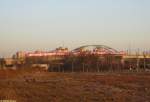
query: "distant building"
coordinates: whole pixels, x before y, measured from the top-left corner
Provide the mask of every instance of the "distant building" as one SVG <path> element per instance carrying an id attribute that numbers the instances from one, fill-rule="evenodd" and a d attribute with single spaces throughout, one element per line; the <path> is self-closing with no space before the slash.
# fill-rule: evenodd
<path id="1" fill-rule="evenodd" d="M 26 57 L 45 57 L 58 56 L 63 56 L 68 55 L 69 51 L 68 52 L 68 48 L 64 48 L 61 47 L 57 48 L 55 49 L 57 50 L 50 51 L 48 52 L 44 51 L 40 51 L 30 52 L 25 54 Z"/>
<path id="2" fill-rule="evenodd" d="M 5 66 L 8 67 L 13 67 L 15 63 L 15 60 L 11 58 L 4 58 L 3 61 Z"/>
<path id="3" fill-rule="evenodd" d="M 22 59 L 26 57 L 26 53 L 21 51 L 16 53 L 16 58 L 18 59 Z"/>

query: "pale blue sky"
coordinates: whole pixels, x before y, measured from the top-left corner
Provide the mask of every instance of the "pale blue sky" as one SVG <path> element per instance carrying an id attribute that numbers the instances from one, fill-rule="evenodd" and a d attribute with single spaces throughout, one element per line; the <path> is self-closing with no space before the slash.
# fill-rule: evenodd
<path id="1" fill-rule="evenodd" d="M 68 47 L 72 49 L 82 45 L 91 44 L 100 44 L 105 45 L 121 50 L 128 49 L 130 44 L 134 49 L 138 48 L 143 49 L 150 49 L 150 0 L 0 0 L 0 56 L 9 56 L 15 52 L 23 50 L 23 51 L 44 50 L 50 50 L 63 45 Z"/>

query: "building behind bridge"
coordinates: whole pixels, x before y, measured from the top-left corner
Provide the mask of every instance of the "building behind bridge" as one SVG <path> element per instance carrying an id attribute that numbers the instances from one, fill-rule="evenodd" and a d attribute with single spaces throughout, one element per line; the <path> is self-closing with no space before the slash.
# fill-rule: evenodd
<path id="1" fill-rule="evenodd" d="M 6 60 L 0 61 L 1 62 L 1 66 L 5 66 L 8 67 L 8 63 L 10 63 L 11 62 L 13 66 L 15 66 L 18 68 L 25 67 L 25 66 L 29 67 L 37 65 L 40 66 L 49 66 L 49 71 L 90 71 L 94 72 L 99 71 L 104 71 L 113 70 L 111 71 L 119 70 L 123 70 L 128 69 L 126 70 L 133 69 L 139 67 L 145 68 L 149 68 L 149 62 L 150 62 L 148 57 L 139 58 L 139 56 L 134 58 L 130 56 L 126 55 L 126 53 L 122 52 L 120 52 L 112 48 L 102 45 L 85 45 L 87 46 L 82 46 L 71 51 L 66 48 L 60 47 L 55 49 L 55 50 L 49 51 L 45 51 L 25 52 L 18 52 L 10 59 L 14 61 Z M 3 63 L 4 61 L 4 65 Z"/>

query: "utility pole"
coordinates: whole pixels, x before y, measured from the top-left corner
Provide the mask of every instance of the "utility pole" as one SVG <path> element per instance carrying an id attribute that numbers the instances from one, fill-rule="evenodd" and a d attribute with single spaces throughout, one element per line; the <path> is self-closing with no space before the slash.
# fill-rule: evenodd
<path id="1" fill-rule="evenodd" d="M 144 62 L 144 72 L 146 68 L 146 54 L 147 53 L 143 52 Z"/>
<path id="2" fill-rule="evenodd" d="M 85 72 L 85 64 L 83 63 L 82 67 L 83 65 L 83 72 Z"/>
<path id="3" fill-rule="evenodd" d="M 99 69 L 99 62 L 97 60 L 97 68 L 98 74 L 100 72 Z"/>
<path id="4" fill-rule="evenodd" d="M 137 71 L 139 71 L 139 61 L 140 63 L 139 54 L 139 48 L 136 54 L 137 60 Z"/>
<path id="5" fill-rule="evenodd" d="M 131 41 L 129 44 L 129 52 L 128 54 L 130 57 L 131 53 Z"/>
<path id="6" fill-rule="evenodd" d="M 74 62 L 72 60 L 72 72 L 74 72 Z"/>

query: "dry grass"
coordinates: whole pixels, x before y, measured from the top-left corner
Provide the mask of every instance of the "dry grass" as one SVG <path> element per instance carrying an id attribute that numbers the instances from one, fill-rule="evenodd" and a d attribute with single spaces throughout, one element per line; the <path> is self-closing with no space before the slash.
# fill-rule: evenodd
<path id="1" fill-rule="evenodd" d="M 150 73 L 134 73 L 130 74 L 124 73 L 119 74 L 119 73 L 112 74 L 108 73 L 52 73 L 44 72 L 24 71 L 0 71 L 0 98 L 3 99 L 14 99 L 18 101 L 16 102 L 149 102 L 150 98 Z"/>

